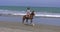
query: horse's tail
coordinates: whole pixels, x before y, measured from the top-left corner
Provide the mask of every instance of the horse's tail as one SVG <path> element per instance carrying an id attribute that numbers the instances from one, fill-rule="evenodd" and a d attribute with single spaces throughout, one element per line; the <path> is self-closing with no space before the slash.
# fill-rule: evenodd
<path id="1" fill-rule="evenodd" d="M 24 15 L 23 18 L 26 18 L 26 15 Z"/>

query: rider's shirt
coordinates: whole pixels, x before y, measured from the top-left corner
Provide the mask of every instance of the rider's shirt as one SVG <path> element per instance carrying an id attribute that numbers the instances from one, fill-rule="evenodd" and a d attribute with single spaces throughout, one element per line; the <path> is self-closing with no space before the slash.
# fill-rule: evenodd
<path id="1" fill-rule="evenodd" d="M 27 10 L 27 13 L 25 14 L 30 15 L 30 10 Z"/>

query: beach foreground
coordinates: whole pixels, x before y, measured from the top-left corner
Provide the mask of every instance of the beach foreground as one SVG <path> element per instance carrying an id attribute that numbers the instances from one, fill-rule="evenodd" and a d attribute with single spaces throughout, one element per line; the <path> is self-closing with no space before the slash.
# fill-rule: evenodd
<path id="1" fill-rule="evenodd" d="M 0 32 L 60 32 L 60 26 L 54 26 L 50 25 L 38 24 L 40 25 L 36 24 L 35 25 L 35 26 L 26 25 L 21 23 L 22 22 L 8 22 L 4 21 L 6 22 L 0 21 Z"/>

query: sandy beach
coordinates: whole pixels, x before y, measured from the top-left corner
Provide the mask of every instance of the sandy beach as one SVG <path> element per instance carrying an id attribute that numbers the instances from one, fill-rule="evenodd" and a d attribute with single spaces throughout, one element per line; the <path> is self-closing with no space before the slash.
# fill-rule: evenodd
<path id="1" fill-rule="evenodd" d="M 50 25 L 38 24 L 40 25 L 36 24 L 35 25 L 35 26 L 26 25 L 21 23 L 22 22 L 18 23 L 20 22 L 8 22 L 0 21 L 0 32 L 60 32 L 60 26 L 54 26 Z"/>
<path id="2" fill-rule="evenodd" d="M 34 23 L 35 25 L 34 26 L 23 24 L 21 23 L 22 17 L 20 16 L 6 16 L 8 17 L 4 16 L 0 16 L 0 32 L 60 32 L 60 21 L 59 23 L 60 19 L 60 18 L 40 18 L 42 17 L 38 18 L 34 18 Z M 50 24 L 52 24 L 53 25 L 48 25 Z M 39 23 L 39 24 L 38 25 L 38 23 Z M 46 23 L 46 24 L 45 25 L 45 23 Z M 49 23 L 49 24 L 48 24 L 48 23 Z"/>

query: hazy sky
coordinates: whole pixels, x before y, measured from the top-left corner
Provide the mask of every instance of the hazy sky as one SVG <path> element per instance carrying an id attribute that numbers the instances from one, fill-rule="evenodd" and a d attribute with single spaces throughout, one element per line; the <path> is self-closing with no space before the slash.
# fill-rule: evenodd
<path id="1" fill-rule="evenodd" d="M 0 6 L 32 6 L 45 7 L 60 7 L 60 0 L 0 0 Z"/>

